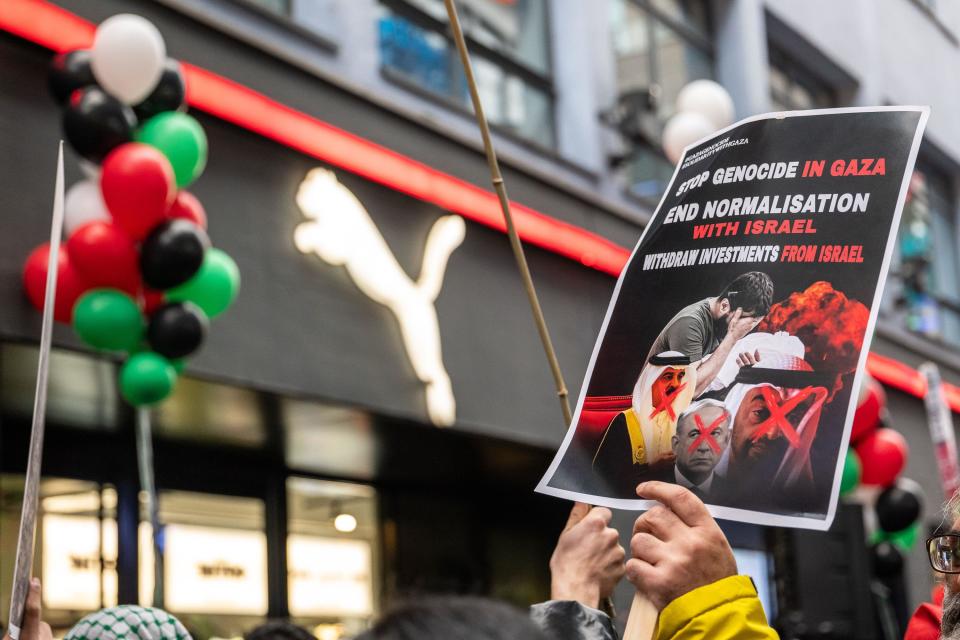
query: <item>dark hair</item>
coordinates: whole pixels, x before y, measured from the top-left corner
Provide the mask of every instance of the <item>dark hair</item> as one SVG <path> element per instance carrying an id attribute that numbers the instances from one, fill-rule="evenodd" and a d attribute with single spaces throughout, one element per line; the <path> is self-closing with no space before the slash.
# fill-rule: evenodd
<path id="1" fill-rule="evenodd" d="M 287 621 L 281 621 L 269 621 L 256 627 L 244 634 L 244 640 L 316 640 L 315 636 L 305 629 Z"/>
<path id="2" fill-rule="evenodd" d="M 732 309 L 741 308 L 744 312 L 756 317 L 765 316 L 769 311 L 773 300 L 774 288 L 772 280 L 766 273 L 756 271 L 742 274 L 727 285 L 718 297 L 718 300 L 727 299 Z"/>
<path id="3" fill-rule="evenodd" d="M 537 627 L 525 614 L 506 604 L 478 597 L 431 597 L 410 602 L 390 611 L 370 630 L 355 639 L 357 640 L 546 640 Z"/>

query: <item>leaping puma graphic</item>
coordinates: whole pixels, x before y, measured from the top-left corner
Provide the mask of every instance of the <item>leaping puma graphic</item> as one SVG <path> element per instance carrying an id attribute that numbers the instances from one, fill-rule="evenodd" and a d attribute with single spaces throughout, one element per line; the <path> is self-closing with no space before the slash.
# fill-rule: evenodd
<path id="1" fill-rule="evenodd" d="M 324 261 L 335 266 L 344 266 L 356 285 L 364 294 L 392 311 L 400 327 L 407 354 L 419 380 L 425 384 L 428 417 L 437 426 L 449 426 L 455 422 L 456 406 L 450 380 L 442 361 L 438 319 L 434 303 L 441 289 L 448 259 L 465 238 L 465 224 L 461 217 L 454 215 L 443 216 L 435 222 L 428 235 L 419 278 L 414 282 L 399 264 L 363 205 L 352 192 L 339 182 L 332 171 L 319 168 L 310 171 L 299 187 L 296 198 L 298 206 L 309 220 L 298 225 L 293 241 L 302 253 L 315 253 Z"/>

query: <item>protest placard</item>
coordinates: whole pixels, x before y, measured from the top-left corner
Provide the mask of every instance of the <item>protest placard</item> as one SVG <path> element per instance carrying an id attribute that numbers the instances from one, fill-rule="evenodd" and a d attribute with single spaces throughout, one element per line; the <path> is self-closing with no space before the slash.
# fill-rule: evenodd
<path id="1" fill-rule="evenodd" d="M 645 509 L 652 505 L 634 494 L 639 481 L 660 480 L 685 485 L 702 498 L 716 517 L 763 524 L 828 529 L 835 511 L 843 463 L 860 381 L 928 109 L 919 107 L 879 107 L 790 112 L 751 117 L 687 148 L 661 201 L 617 283 L 583 383 L 575 415 L 562 444 L 537 490 L 543 493 L 623 509 Z"/>

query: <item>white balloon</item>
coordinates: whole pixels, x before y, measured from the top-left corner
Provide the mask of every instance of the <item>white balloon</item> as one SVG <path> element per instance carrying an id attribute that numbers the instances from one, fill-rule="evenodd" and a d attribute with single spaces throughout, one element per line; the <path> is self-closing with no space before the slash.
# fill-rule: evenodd
<path id="1" fill-rule="evenodd" d="M 110 222 L 111 218 L 104 202 L 98 181 L 88 179 L 77 182 L 68 189 L 65 195 L 64 208 L 64 226 L 67 236 L 71 235 L 79 227 L 89 222 L 101 220 Z"/>
<path id="2" fill-rule="evenodd" d="M 704 116 L 714 125 L 715 129 L 721 129 L 731 124 L 734 119 L 734 105 L 730 94 L 719 84 L 711 80 L 696 80 L 686 85 L 677 96 L 677 111 L 698 113 Z"/>
<path id="3" fill-rule="evenodd" d="M 91 67 L 97 82 L 109 93 L 126 104 L 137 104 L 147 97 L 156 86 L 162 74 L 166 55 L 165 45 L 162 36 L 153 24 L 144 18 L 133 14 L 118 14 L 107 19 L 98 26 L 91 51 Z"/>
<path id="4" fill-rule="evenodd" d="M 716 129 L 712 122 L 700 113 L 692 112 L 680 112 L 671 117 L 664 129 L 662 137 L 662 145 L 667 158 L 675 165 L 681 157 L 684 149 L 689 145 L 713 133 Z"/>

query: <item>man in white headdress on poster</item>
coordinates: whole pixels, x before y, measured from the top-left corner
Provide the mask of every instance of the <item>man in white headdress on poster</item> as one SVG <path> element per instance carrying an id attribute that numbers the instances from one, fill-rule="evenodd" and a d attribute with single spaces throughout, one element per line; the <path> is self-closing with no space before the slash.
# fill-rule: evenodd
<path id="1" fill-rule="evenodd" d="M 651 357 L 642 370 L 633 391 L 631 407 L 615 416 L 606 430 L 593 460 L 593 469 L 619 497 L 635 497 L 634 491 L 638 483 L 665 469 L 669 471 L 675 459 L 672 444 L 678 417 L 691 403 L 696 385 L 696 368 L 684 354 L 668 351 Z"/>
<path id="2" fill-rule="evenodd" d="M 741 367 L 735 358 L 728 359 L 717 380 L 730 382 L 723 394 L 727 411 L 733 417 L 729 452 L 717 467 L 716 473 L 722 477 L 723 493 L 714 497 L 717 503 L 749 509 L 773 505 L 789 505 L 800 508 L 813 488 L 813 476 L 810 458 L 810 451 L 818 429 L 821 409 L 827 398 L 831 376 L 817 373 L 804 359 L 804 344 L 797 338 L 784 333 L 771 334 L 759 333 L 748 336 L 749 344 L 738 346 L 737 352 L 749 350 L 759 352 L 761 358 L 754 365 Z"/>

